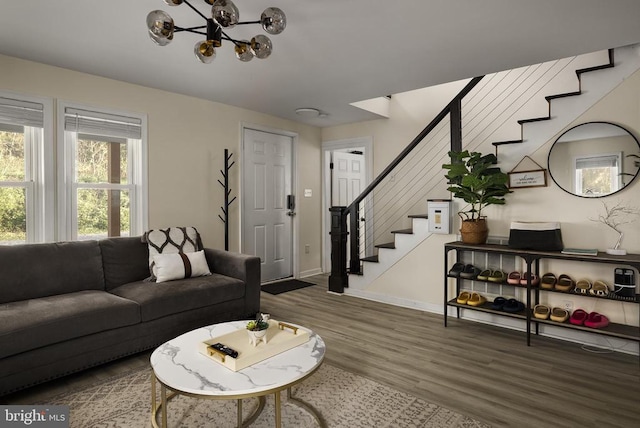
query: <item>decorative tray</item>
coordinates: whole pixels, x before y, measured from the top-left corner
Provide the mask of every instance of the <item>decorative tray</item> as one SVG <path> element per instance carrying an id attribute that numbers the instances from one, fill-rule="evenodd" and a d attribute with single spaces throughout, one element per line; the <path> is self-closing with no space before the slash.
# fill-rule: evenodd
<path id="1" fill-rule="evenodd" d="M 272 320 L 268 320 L 269 326 L 266 331 L 266 341 L 258 341 L 254 347 L 247 329 L 241 329 L 199 343 L 199 352 L 216 362 L 233 371 L 238 371 L 307 342 L 309 338 L 309 332 L 296 326 Z M 238 352 L 237 358 L 233 358 L 211 346 L 220 343 Z"/>

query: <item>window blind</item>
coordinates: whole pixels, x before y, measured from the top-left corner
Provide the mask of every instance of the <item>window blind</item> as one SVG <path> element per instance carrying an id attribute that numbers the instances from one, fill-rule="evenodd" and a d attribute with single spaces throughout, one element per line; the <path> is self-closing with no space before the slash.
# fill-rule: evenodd
<path id="1" fill-rule="evenodd" d="M 618 157 L 615 155 L 606 155 L 604 156 L 595 157 L 587 158 L 580 158 L 576 160 L 576 169 L 599 168 L 613 168 L 618 166 Z"/>
<path id="2" fill-rule="evenodd" d="M 142 121 L 138 118 L 86 110 L 75 108 L 66 107 L 65 111 L 64 126 L 65 130 L 85 134 L 134 139 L 141 139 L 142 132 L 141 131 Z"/>
<path id="3" fill-rule="evenodd" d="M 0 123 L 12 125 L 44 128 L 44 108 L 43 104 L 39 103 L 0 97 Z"/>

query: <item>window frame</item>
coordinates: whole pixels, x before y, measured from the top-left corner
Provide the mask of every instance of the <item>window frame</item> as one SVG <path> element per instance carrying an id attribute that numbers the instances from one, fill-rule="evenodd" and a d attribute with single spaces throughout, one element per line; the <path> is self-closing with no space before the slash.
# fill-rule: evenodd
<path id="1" fill-rule="evenodd" d="M 573 188 L 576 195 L 584 197 L 601 197 L 609 195 L 620 190 L 622 185 L 622 176 L 620 175 L 623 166 L 622 161 L 623 157 L 621 152 L 613 152 L 611 153 L 603 153 L 584 155 L 574 157 L 573 162 L 574 173 L 573 178 L 574 184 Z M 594 195 L 585 193 L 582 187 L 582 170 L 585 168 L 579 168 L 579 164 L 582 162 L 596 161 L 610 159 L 615 160 L 615 165 L 609 172 L 612 187 L 608 193 Z"/>
<path id="2" fill-rule="evenodd" d="M 57 105 L 58 155 L 58 237 L 63 240 L 78 240 L 77 219 L 77 191 L 84 188 L 125 190 L 129 190 L 130 206 L 130 236 L 142 235 L 148 228 L 148 175 L 147 138 L 147 115 L 122 110 L 78 104 L 59 100 Z M 128 184 L 104 183 L 80 183 L 76 182 L 75 165 L 75 160 L 78 132 L 65 130 L 65 111 L 68 108 L 87 110 L 98 113 L 126 116 L 139 119 L 141 123 L 141 140 L 127 139 L 128 173 Z M 87 136 L 86 132 L 81 135 Z"/>
<path id="3" fill-rule="evenodd" d="M 0 182 L 0 187 L 21 187 L 25 189 L 26 209 L 26 243 L 52 242 L 56 240 L 55 217 L 55 186 L 54 157 L 53 102 L 52 98 L 32 96 L 8 91 L 0 91 L 0 97 L 41 104 L 43 108 L 43 125 L 41 133 L 36 131 L 36 127 L 24 126 L 25 176 L 23 182 Z"/>

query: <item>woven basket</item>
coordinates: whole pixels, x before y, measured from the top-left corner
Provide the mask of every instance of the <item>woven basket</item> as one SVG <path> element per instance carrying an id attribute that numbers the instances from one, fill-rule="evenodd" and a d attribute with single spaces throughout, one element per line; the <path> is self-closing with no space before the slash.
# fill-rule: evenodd
<path id="1" fill-rule="evenodd" d="M 462 239 L 462 242 L 470 244 L 485 244 L 488 237 L 488 229 L 487 225 L 486 218 L 482 218 L 475 220 L 462 220 L 460 231 Z"/>

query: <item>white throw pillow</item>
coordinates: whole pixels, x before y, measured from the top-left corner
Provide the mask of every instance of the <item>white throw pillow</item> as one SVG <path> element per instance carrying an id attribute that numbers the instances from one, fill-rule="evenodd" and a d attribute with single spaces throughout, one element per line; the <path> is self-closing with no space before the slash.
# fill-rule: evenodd
<path id="1" fill-rule="evenodd" d="M 186 278 L 203 276 L 207 275 L 211 275 L 205 256 L 204 251 L 196 251 L 198 252 L 171 254 L 158 254 L 154 256 L 155 271 L 157 283 Z"/>

